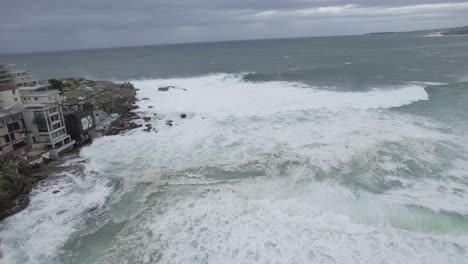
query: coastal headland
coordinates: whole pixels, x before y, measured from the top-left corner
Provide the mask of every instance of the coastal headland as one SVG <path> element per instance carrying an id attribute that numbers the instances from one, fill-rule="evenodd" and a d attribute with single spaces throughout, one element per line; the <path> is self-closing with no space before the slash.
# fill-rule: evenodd
<path id="1" fill-rule="evenodd" d="M 81 78 L 61 78 L 47 80 L 51 85 L 50 89 L 57 89 L 66 100 L 63 103 L 62 107 L 92 110 L 95 124 L 91 134 L 92 138 L 87 144 L 91 143 L 93 138 L 110 135 L 114 135 L 143 126 L 134 122 L 141 118 L 133 110 L 138 108 L 135 103 L 137 89 L 129 82 L 122 83 L 103 80 L 98 81 Z M 75 171 L 84 169 L 78 165 L 64 165 L 64 161 L 70 157 L 78 155 L 80 149 L 83 145 L 76 144 L 72 150 L 57 159 L 44 161 L 40 164 L 30 165 L 27 160 L 15 159 L 5 159 L 0 164 L 0 221 L 26 208 L 29 203 L 29 194 L 36 185 L 49 179 L 53 182 L 52 176 L 68 171 Z"/>

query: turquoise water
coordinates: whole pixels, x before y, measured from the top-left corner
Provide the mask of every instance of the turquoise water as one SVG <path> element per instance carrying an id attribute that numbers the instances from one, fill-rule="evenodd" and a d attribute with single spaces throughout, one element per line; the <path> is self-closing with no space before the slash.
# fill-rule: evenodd
<path id="1" fill-rule="evenodd" d="M 403 36 L 360 36 L 207 43 L 31 54 L 1 55 L 0 61 L 30 69 L 35 77 L 43 79 L 68 76 L 130 81 L 139 89 L 137 97 L 150 99 L 138 101 L 140 115 L 149 117 L 156 132 L 130 131 L 123 135 L 101 138 L 82 150 L 79 156 L 69 158 L 68 163 L 83 162 L 84 172 L 67 173 L 33 191 L 30 206 L 24 211 L 0 223 L 0 263 L 465 263 L 468 258 L 468 168 L 467 164 L 468 40 L 466 36 L 437 37 L 407 35 Z M 172 85 L 182 88 L 158 93 L 157 87 Z M 165 126 L 165 120 L 174 120 L 174 127 Z M 188 119 L 180 119 L 180 113 L 188 114 Z"/>

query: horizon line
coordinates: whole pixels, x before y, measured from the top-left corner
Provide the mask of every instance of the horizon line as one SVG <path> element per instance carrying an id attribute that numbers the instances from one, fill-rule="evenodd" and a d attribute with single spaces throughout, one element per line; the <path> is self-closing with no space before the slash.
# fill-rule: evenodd
<path id="1" fill-rule="evenodd" d="M 349 34 L 327 35 L 307 36 L 285 37 L 260 38 L 256 39 L 247 38 L 245 39 L 220 40 L 202 41 L 175 42 L 171 43 L 148 44 L 134 45 L 113 46 L 90 48 L 79 48 L 52 50 L 21 51 L 17 51 L 2 53 L 0 53 L 0 56 L 9 56 L 31 54 L 55 53 L 66 52 L 72 52 L 89 51 L 111 49 L 137 48 L 148 47 L 185 45 L 190 44 L 205 44 L 212 43 L 235 42 L 251 41 L 274 40 L 299 39 L 316 38 L 339 37 L 366 36 L 366 35 L 377 34 L 405 33 L 421 32 L 426 31 L 432 31 L 452 29 L 461 28 L 467 26 L 456 26 L 458 27 L 423 29 L 407 31 L 391 31 L 371 32 L 356 34 Z"/>

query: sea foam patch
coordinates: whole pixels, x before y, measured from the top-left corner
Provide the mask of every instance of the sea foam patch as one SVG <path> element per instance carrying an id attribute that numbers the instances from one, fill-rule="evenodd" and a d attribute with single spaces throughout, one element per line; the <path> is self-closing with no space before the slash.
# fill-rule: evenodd
<path id="1" fill-rule="evenodd" d="M 94 216 L 105 209 L 107 198 L 111 192 L 111 188 L 108 184 L 108 180 L 95 174 L 88 166 L 83 173 L 63 173 L 45 181 L 30 193 L 30 203 L 26 209 L 4 220 L 0 225 L 0 263 L 57 263 L 53 261 L 61 251 L 63 246 L 72 234 L 85 228 L 86 218 Z M 74 163 L 84 161 L 81 159 L 72 159 Z"/>
<path id="2" fill-rule="evenodd" d="M 283 111 L 319 109 L 321 108 L 332 109 L 352 108 L 359 109 L 373 109 L 397 107 L 421 100 L 427 100 L 428 96 L 423 85 L 411 84 L 390 89 L 373 89 L 367 92 L 339 92 L 323 90 L 300 83 L 292 82 L 247 82 L 242 80 L 242 74 L 215 74 L 206 76 L 187 78 L 133 81 L 136 87 L 140 88 L 139 98 L 152 98 L 148 101 L 140 102 L 141 108 L 146 109 L 150 106 L 157 106 L 158 111 L 169 112 L 188 112 L 216 116 L 226 116 L 231 115 L 240 116 L 269 114 Z M 170 89 L 166 92 L 159 92 L 157 88 L 163 86 L 174 86 L 180 89 Z"/>
<path id="3" fill-rule="evenodd" d="M 447 258 L 455 264 L 466 257 L 467 237 L 468 227 L 458 215 L 444 212 L 468 210 L 462 197 L 443 191 L 420 192 L 415 200 L 405 199 L 404 194 L 423 179 L 433 181 L 442 174 L 453 176 L 461 171 L 454 158 L 463 156 L 463 143 L 454 131 L 431 119 L 388 110 L 392 107 L 428 99 L 423 84 L 411 84 L 391 90 L 380 89 L 359 93 L 344 93 L 322 90 L 299 83 L 285 82 L 250 83 L 242 81 L 239 76 L 221 74 L 192 78 L 172 79 L 135 82 L 140 98 L 149 98 L 138 102 L 140 109 L 158 133 L 135 130 L 124 135 L 99 139 L 82 153 L 99 172 L 123 180 L 124 192 L 132 193 L 139 184 L 147 186 L 145 201 L 100 259 L 100 263 L 112 263 L 117 260 L 164 263 L 203 262 L 207 263 L 294 262 L 329 262 L 345 263 L 352 258 L 356 262 L 391 262 L 437 263 Z M 438 211 L 423 202 L 425 196 L 438 200 Z M 173 85 L 179 88 L 160 93 L 157 87 Z M 468 191 L 461 179 L 452 186 Z M 442 202 L 449 200 L 458 206 L 454 207 Z M 180 119 L 180 113 L 188 113 L 188 118 Z M 172 127 L 165 124 L 168 119 L 172 119 Z"/>

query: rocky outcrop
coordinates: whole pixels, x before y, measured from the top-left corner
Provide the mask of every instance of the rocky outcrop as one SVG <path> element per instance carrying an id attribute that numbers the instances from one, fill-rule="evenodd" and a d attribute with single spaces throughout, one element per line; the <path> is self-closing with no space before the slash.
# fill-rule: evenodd
<path id="1" fill-rule="evenodd" d="M 174 86 L 166 86 L 164 87 L 159 87 L 158 90 L 159 91 L 165 92 L 169 90 L 170 89 L 177 89 L 185 91 L 188 89 L 182 88 L 178 88 Z"/>
<path id="2" fill-rule="evenodd" d="M 25 163 L 22 162 L 15 164 L 4 161 L 0 163 L 0 221 L 7 217 L 20 211 L 26 207 L 29 203 L 29 194 L 38 181 L 45 178 L 42 173 L 38 173 L 42 168 L 47 166 L 42 166 L 32 169 Z"/>
<path id="3" fill-rule="evenodd" d="M 152 129 L 152 125 L 150 124 L 146 124 L 145 127 L 147 128 L 143 129 L 143 131 L 148 132 L 150 132 Z"/>
<path id="4" fill-rule="evenodd" d="M 167 86 L 163 87 L 160 87 L 159 86 L 158 91 L 167 91 L 171 88 L 176 88 L 173 86 Z"/>

